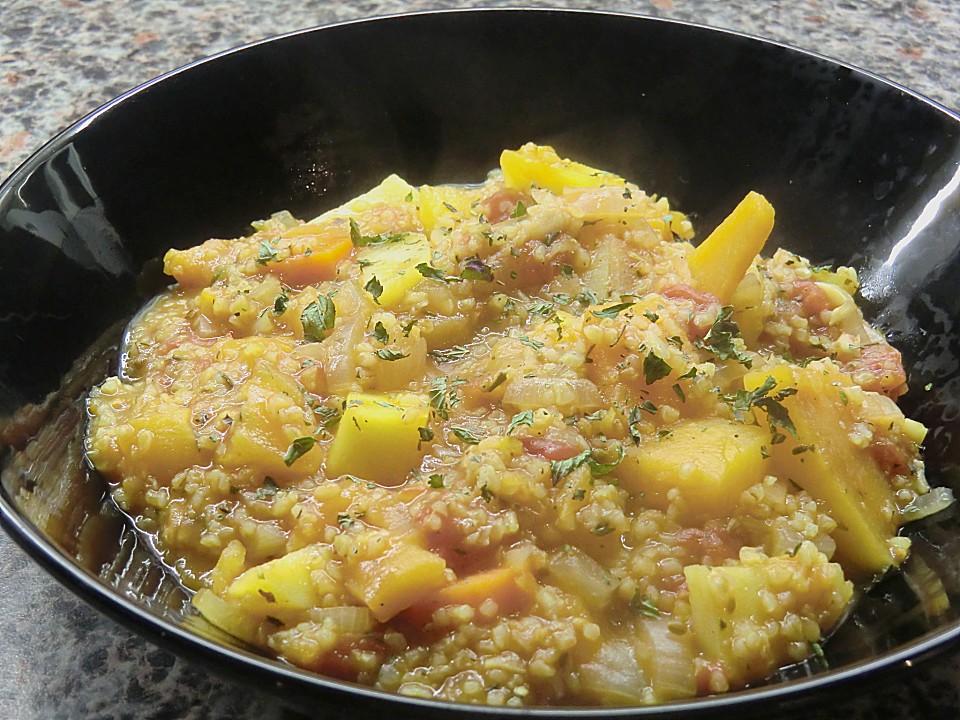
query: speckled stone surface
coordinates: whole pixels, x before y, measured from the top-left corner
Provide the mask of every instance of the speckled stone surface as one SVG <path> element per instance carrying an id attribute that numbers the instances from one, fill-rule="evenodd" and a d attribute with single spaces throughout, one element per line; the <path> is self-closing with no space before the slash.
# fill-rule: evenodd
<path id="1" fill-rule="evenodd" d="M 771 2 L 752 0 L 622 0 L 460 3 L 434 0 L 372 0 L 179 3 L 174 0 L 130 0 L 123 2 L 72 0 L 1 0 L 0 5 L 0 177 L 5 177 L 51 136 L 107 100 L 167 70 L 233 46 L 289 30 L 380 14 L 445 7 L 529 5 L 591 8 L 656 15 L 733 29 L 818 51 L 894 80 L 956 111 L 960 106 L 960 0 L 938 0 L 930 2 L 802 0 Z M 64 718 L 300 718 L 306 716 L 283 708 L 273 696 L 220 678 L 133 635 L 71 595 L 31 561 L 5 534 L 0 537 L 0 719 L 13 720 Z M 955 654 L 903 672 L 882 685 L 852 693 L 831 707 L 800 714 L 809 720 L 844 717 L 853 720 L 931 720 L 960 717 L 960 658 Z M 347 707 L 324 718 L 357 717 Z"/>

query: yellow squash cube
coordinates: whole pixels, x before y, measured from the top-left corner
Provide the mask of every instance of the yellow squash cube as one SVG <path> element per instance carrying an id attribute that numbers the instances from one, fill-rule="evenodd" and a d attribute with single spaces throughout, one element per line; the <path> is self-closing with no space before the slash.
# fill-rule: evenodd
<path id="1" fill-rule="evenodd" d="M 328 545 L 314 544 L 249 569 L 234 580 L 225 590 L 224 599 L 235 604 L 247 612 L 265 615 L 281 615 L 294 611 L 303 611 L 317 606 L 324 595 L 338 592 L 337 583 L 324 571 L 332 557 L 332 548 Z"/>
<path id="2" fill-rule="evenodd" d="M 441 556 L 412 544 L 399 540 L 392 540 L 395 544 L 379 556 L 358 563 L 348 571 L 346 582 L 347 589 L 367 606 L 379 622 L 385 622 L 400 612 L 429 597 L 446 583 L 445 572 L 446 564 Z"/>
<path id="3" fill-rule="evenodd" d="M 694 283 L 698 289 L 715 294 L 724 305 L 729 302 L 737 287 L 763 247 L 773 228 L 774 222 L 774 208 L 761 194 L 751 191 L 706 239 L 688 256 L 688 263 Z"/>
<path id="4" fill-rule="evenodd" d="M 348 396 L 342 418 L 338 424 L 336 436 L 328 451 L 326 469 L 329 478 L 348 474 L 394 487 L 404 482 L 409 472 L 418 466 L 425 450 L 419 429 L 428 427 L 430 412 L 429 399 L 423 395 L 412 393 L 393 393 L 375 394 L 353 393 Z"/>
<path id="5" fill-rule="evenodd" d="M 856 419 L 843 399 L 843 388 L 854 386 L 853 381 L 829 361 L 820 361 L 803 368 L 785 365 L 751 372 L 744 377 L 745 389 L 754 390 L 772 376 L 777 385 L 772 392 L 788 388 L 796 389 L 796 394 L 781 401 L 798 433 L 796 438 L 785 432 L 786 440 L 770 447 L 776 473 L 800 486 L 821 503 L 838 525 L 832 536 L 837 544 L 837 557 L 849 574 L 863 576 L 882 571 L 896 561 L 887 541 L 895 535 L 899 524 L 899 514 L 893 490 L 868 449 L 856 446 L 850 436 Z"/>
<path id="6" fill-rule="evenodd" d="M 401 304 L 407 292 L 419 284 L 423 277 L 416 268 L 421 263 L 431 264 L 431 249 L 426 237 L 420 234 L 410 233 L 404 239 L 380 245 L 374 245 L 363 248 L 358 254 L 357 259 L 361 266 L 361 283 L 365 288 L 375 276 L 383 291 L 376 299 L 379 304 L 386 308 L 394 308 Z"/>
<path id="7" fill-rule="evenodd" d="M 561 159 L 552 147 L 528 143 L 517 150 L 503 150 L 500 159 L 500 163 L 506 185 L 512 189 L 527 190 L 532 186 L 544 188 L 558 194 L 562 193 L 564 188 L 585 187 L 592 187 L 604 185 L 624 185 L 623 179 L 611 173 L 603 171 L 566 159 Z"/>
<path id="8" fill-rule="evenodd" d="M 615 471 L 625 489 L 636 494 L 642 494 L 644 504 L 659 509 L 667 509 L 669 490 L 677 488 L 688 513 L 697 516 L 723 516 L 733 510 L 742 492 L 762 479 L 766 463 L 761 446 L 769 442 L 769 433 L 759 427 L 722 419 L 704 419 L 682 422 L 669 428 L 670 433 L 657 440 L 652 440 L 630 450 Z"/>
<path id="9" fill-rule="evenodd" d="M 795 630 L 781 624 L 790 614 L 814 621 L 822 632 L 830 629 L 840 617 L 852 597 L 852 583 L 846 581 L 838 564 L 828 562 L 812 543 L 804 542 L 793 556 L 768 557 L 754 551 L 743 551 L 739 565 L 715 567 L 691 565 L 683 569 L 688 586 L 694 632 L 706 659 L 722 662 L 733 687 L 765 677 L 778 667 L 800 659 L 791 656 L 791 644 L 798 642 L 816 642 L 820 636 L 795 636 Z"/>

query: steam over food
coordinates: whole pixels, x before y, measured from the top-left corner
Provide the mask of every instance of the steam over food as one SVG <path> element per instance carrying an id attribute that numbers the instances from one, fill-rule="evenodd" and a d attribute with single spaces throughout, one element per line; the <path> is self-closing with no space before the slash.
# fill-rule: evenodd
<path id="1" fill-rule="evenodd" d="M 648 704 L 741 688 L 815 653 L 850 603 L 854 586 L 905 560 L 910 544 L 897 531 L 927 487 L 918 450 L 926 429 L 902 414 L 894 401 L 907 387 L 900 356 L 863 318 L 852 297 L 859 285 L 854 269 L 818 267 L 784 249 L 759 257 L 774 224 L 774 209 L 752 191 L 697 248 L 689 218 L 621 177 L 561 158 L 549 147 L 529 144 L 502 153 L 500 167 L 478 186 L 411 186 L 395 175 L 346 204 L 305 223 L 284 212 L 255 224 L 253 235 L 167 252 L 164 269 L 178 282 L 141 312 L 129 331 L 122 368 L 89 396 L 88 458 L 110 481 L 118 505 L 133 516 L 194 596 L 193 605 L 211 625 L 302 668 L 407 695 L 495 705 Z"/>

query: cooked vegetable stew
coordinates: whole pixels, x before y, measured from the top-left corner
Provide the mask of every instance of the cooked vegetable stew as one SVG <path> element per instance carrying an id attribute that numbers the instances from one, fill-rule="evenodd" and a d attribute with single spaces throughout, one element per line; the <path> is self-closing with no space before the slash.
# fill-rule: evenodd
<path id="1" fill-rule="evenodd" d="M 752 191 L 696 249 L 688 217 L 619 176 L 560 158 L 552 148 L 530 144 L 502 153 L 500 167 L 478 186 L 411 186 L 397 176 L 307 223 L 282 212 L 255 224 L 253 235 L 167 252 L 164 269 L 178 282 L 148 306 L 130 328 L 121 367 L 89 396 L 88 456 L 194 597 L 194 606 L 211 625 L 298 666 L 408 695 L 496 705 L 647 704 L 740 688 L 815 653 L 850 603 L 854 586 L 904 561 L 910 545 L 898 530 L 927 488 L 919 452 L 925 428 L 905 417 L 893 401 L 907 389 L 899 353 L 865 322 L 852 297 L 858 282 L 854 269 L 817 267 L 784 249 L 759 257 L 774 225 L 774 209 Z"/>

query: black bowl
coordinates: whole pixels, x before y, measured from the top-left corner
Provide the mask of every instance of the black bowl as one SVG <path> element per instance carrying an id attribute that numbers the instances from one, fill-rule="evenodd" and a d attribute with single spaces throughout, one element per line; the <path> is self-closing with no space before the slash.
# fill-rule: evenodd
<path id="1" fill-rule="evenodd" d="M 68 587 L 134 629 L 180 652 L 308 705 L 352 703 L 401 716 L 511 713 L 396 697 L 309 674 L 215 637 L 191 620 L 187 596 L 107 497 L 102 479 L 88 471 L 82 455 L 83 393 L 113 366 L 124 322 L 161 283 L 155 260 L 168 248 L 242 233 L 248 221 L 283 208 L 309 216 L 359 193 L 392 171 L 415 183 L 477 181 L 496 163 L 499 150 L 531 140 L 556 145 L 562 154 L 617 172 L 665 195 L 707 229 L 750 188 L 763 192 L 779 211 L 775 239 L 818 262 L 853 264 L 861 271 L 867 311 L 903 352 L 913 389 L 904 399 L 907 411 L 931 427 L 926 453 L 931 480 L 960 492 L 960 342 L 952 327 L 960 312 L 960 118 L 936 104 L 864 72 L 803 51 L 728 32 L 652 18 L 570 11 L 486 10 L 388 17 L 299 32 L 234 50 L 165 75 L 100 108 L 43 146 L 0 189 L 0 520 L 14 538 Z M 697 713 L 770 712 L 825 698 L 860 680 L 903 668 L 956 642 L 960 623 L 960 519 L 950 510 L 911 527 L 914 554 L 941 579 L 953 604 L 945 613 L 928 613 L 899 573 L 868 592 L 826 648 L 830 664 L 806 663 L 755 689 L 654 708 L 532 710 L 531 715 L 687 717 Z"/>

